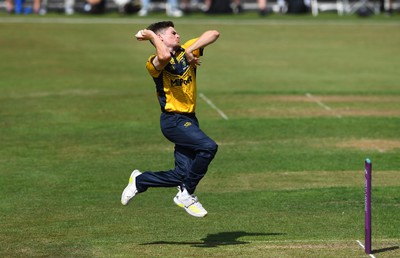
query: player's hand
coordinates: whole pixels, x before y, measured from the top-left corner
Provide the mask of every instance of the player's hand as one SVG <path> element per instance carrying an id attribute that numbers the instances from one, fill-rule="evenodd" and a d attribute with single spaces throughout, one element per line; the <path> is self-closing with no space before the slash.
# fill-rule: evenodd
<path id="1" fill-rule="evenodd" d="M 136 34 L 135 36 L 138 41 L 149 40 L 150 38 L 150 32 L 152 32 L 146 29 L 143 30 L 139 30 Z"/>
<path id="2" fill-rule="evenodd" d="M 185 52 L 186 57 L 190 65 L 192 65 L 196 67 L 196 66 L 200 66 L 201 65 L 201 61 L 200 58 L 194 56 L 192 52 Z"/>

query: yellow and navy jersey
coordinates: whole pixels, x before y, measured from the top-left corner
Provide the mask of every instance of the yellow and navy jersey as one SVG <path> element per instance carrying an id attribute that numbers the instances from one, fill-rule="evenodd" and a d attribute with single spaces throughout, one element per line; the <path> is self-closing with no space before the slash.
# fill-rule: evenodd
<path id="1" fill-rule="evenodd" d="M 176 51 L 174 55 L 171 53 L 172 57 L 169 63 L 163 70 L 158 71 L 154 66 L 152 62 L 155 57 L 155 55 L 150 56 L 146 64 L 146 68 L 152 77 L 156 85 L 157 95 L 162 111 L 178 113 L 194 113 L 196 106 L 196 67 L 189 64 L 185 55 L 185 49 L 194 43 L 198 39 L 192 39 L 182 45 L 180 49 Z M 193 52 L 195 57 L 199 57 L 202 55 L 203 49 L 198 49 Z"/>

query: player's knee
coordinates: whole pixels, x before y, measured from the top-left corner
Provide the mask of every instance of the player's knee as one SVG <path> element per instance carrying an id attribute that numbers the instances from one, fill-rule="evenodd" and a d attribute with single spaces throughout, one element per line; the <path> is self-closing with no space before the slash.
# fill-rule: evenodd
<path id="1" fill-rule="evenodd" d="M 209 159 L 213 159 L 216 154 L 218 150 L 218 144 L 211 140 L 204 145 L 202 151 L 201 150 L 200 155 L 204 157 Z"/>
<path id="2" fill-rule="evenodd" d="M 213 142 L 211 146 L 210 145 L 210 150 L 213 154 L 215 157 L 216 152 L 217 154 L 218 148 L 218 144 L 214 142 Z"/>

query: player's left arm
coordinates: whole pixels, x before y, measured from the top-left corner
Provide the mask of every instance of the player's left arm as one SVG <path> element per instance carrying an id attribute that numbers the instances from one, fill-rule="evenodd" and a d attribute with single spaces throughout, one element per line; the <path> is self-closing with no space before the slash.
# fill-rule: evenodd
<path id="1" fill-rule="evenodd" d="M 190 64 L 199 65 L 200 65 L 201 62 L 199 58 L 194 56 L 193 51 L 203 48 L 213 43 L 218 39 L 220 34 L 217 30 L 211 30 L 204 32 L 195 42 L 186 48 L 185 53 L 186 57 Z"/>

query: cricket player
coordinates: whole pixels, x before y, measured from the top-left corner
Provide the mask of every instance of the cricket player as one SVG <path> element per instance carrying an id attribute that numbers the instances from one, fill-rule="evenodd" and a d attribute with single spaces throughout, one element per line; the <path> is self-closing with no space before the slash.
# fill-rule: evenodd
<path id="1" fill-rule="evenodd" d="M 121 195 L 121 203 L 126 206 L 134 196 L 145 191 L 150 187 L 178 187 L 178 193 L 173 199 L 176 205 L 183 208 L 191 215 L 197 217 L 203 217 L 208 214 L 194 193 L 199 182 L 205 175 L 211 162 L 215 156 L 218 148 L 217 144 L 200 129 L 198 120 L 195 113 L 196 109 L 196 71 L 201 62 L 200 58 L 205 47 L 215 42 L 219 37 L 219 32 L 215 30 L 206 31 L 197 38 L 188 41 L 181 46 L 180 37 L 172 21 L 164 21 L 152 24 L 146 29 L 140 31 L 135 35 L 139 41 L 148 40 L 155 48 L 156 54 L 150 56 L 146 64 L 146 68 L 154 81 L 161 110 L 160 121 L 161 131 L 167 139 L 175 144 L 174 156 L 175 160 L 175 168 L 169 170 L 156 172 L 147 171 L 142 173 L 138 170 L 134 170 L 130 175 L 129 182 Z"/>

